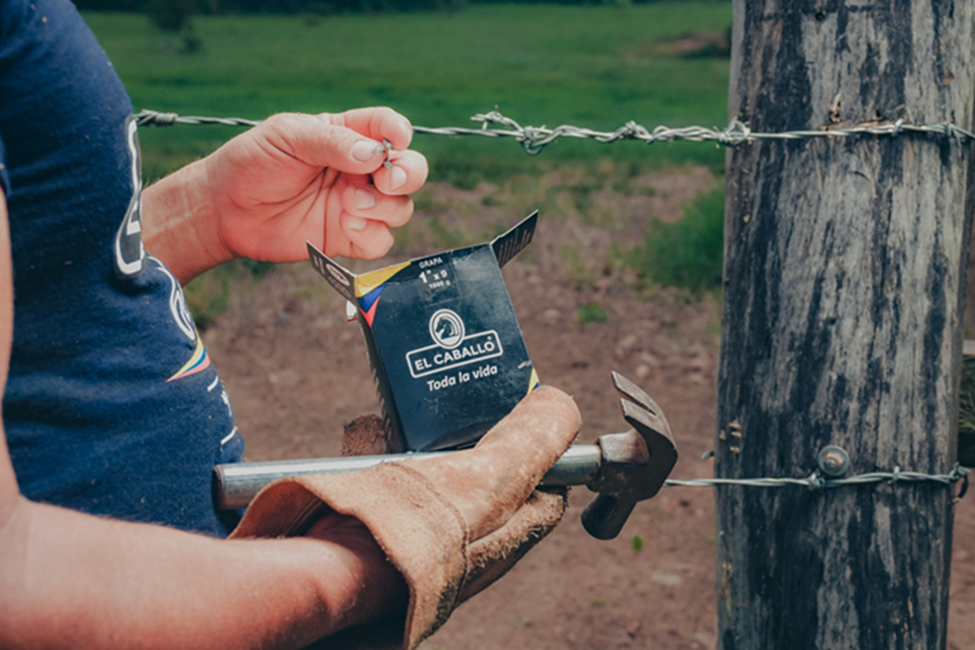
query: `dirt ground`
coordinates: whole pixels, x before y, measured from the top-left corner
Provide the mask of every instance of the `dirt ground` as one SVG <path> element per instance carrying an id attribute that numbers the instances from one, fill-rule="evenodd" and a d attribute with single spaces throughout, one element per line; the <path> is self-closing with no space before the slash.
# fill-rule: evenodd
<path id="1" fill-rule="evenodd" d="M 665 410 L 682 454 L 672 476 L 681 479 L 713 476 L 712 462 L 700 458 L 713 444 L 721 308 L 713 301 L 689 301 L 666 291 L 640 295 L 622 272 L 602 269 L 613 242 L 639 242 L 647 213 L 670 219 L 680 214 L 680 204 L 715 181 L 706 170 L 658 173 L 637 179 L 655 190 L 637 197 L 596 197 L 597 207 L 615 216 L 612 224 L 588 225 L 573 216 L 540 221 L 531 252 L 505 267 L 505 276 L 531 355 L 542 379 L 574 395 L 585 419 L 582 441 L 625 428 L 609 376 L 615 369 L 643 386 Z M 714 495 L 710 488 L 666 488 L 654 499 L 639 505 L 617 540 L 595 541 L 582 530 L 578 515 L 591 496 L 584 488 L 576 488 L 564 522 L 499 583 L 458 610 L 444 628 L 424 644 L 424 650 L 716 648 Z M 205 330 L 204 339 L 228 387 L 251 460 L 339 455 L 342 423 L 379 409 L 358 327 L 345 321 L 343 304 L 305 264 L 278 270 L 234 294 L 228 311 Z M 969 648 L 975 635 L 975 496 L 956 505 L 948 648 Z M 521 215 L 508 214 L 482 199 L 493 190 L 483 185 L 470 193 L 435 185 L 432 213 L 443 223 L 475 234 L 486 223 L 513 224 Z M 576 308 L 598 302 L 609 316 L 604 322 L 579 323 Z M 590 269 L 566 271 L 566 243 L 592 261 Z M 420 241 L 413 255 L 437 252 Z"/>

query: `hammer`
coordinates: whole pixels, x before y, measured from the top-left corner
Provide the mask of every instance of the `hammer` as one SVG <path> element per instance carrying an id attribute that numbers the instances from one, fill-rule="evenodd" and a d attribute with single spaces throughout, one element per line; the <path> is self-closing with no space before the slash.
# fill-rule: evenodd
<path id="1" fill-rule="evenodd" d="M 624 419 L 633 428 L 626 432 L 602 435 L 594 444 L 571 446 L 544 476 L 540 485 L 546 487 L 585 485 L 598 494 L 581 514 L 582 525 L 589 534 L 598 539 L 609 540 L 618 535 L 637 502 L 653 497 L 661 488 L 676 462 L 678 455 L 669 425 L 660 407 L 640 388 L 620 374 L 612 372 L 613 384 L 620 395 Z M 453 452 L 443 451 L 351 457 L 224 464 L 214 467 L 213 482 L 214 498 L 219 510 L 245 508 L 260 490 L 277 479 L 310 474 L 360 470 L 386 462 L 431 458 Z"/>

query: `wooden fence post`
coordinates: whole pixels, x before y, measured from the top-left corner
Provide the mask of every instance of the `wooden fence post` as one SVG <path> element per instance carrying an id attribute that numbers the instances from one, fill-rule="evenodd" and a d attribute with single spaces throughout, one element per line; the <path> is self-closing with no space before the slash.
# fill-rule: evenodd
<path id="1" fill-rule="evenodd" d="M 851 474 L 895 469 L 946 474 L 955 462 L 956 420 L 968 236 L 975 199 L 975 146 L 936 136 L 898 135 L 751 143 L 728 153 L 724 313 L 717 410 L 716 473 L 720 478 L 805 477 L 817 469 L 816 454 L 829 443 L 843 446 L 852 458 Z M 717 580 L 720 646 L 725 649 L 944 648 L 946 640 L 952 521 L 951 491 L 940 484 L 883 484 L 816 491 L 801 487 L 766 489 L 734 486 L 717 489 Z M 951 122 L 972 130 L 975 99 L 975 3 L 970 0 L 735 0 L 729 114 L 763 133 L 870 121 Z"/>

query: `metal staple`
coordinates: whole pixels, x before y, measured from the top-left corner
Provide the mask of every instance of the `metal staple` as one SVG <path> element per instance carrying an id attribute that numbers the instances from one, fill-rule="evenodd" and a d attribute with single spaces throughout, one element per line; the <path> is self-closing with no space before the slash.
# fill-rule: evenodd
<path id="1" fill-rule="evenodd" d="M 590 139 L 602 143 L 610 143 L 622 140 L 637 140 L 649 145 L 659 142 L 689 141 L 694 142 L 713 142 L 718 145 L 734 147 L 747 142 L 766 140 L 788 140 L 843 137 L 858 135 L 895 136 L 904 133 L 924 133 L 954 139 L 960 146 L 965 139 L 975 142 L 975 133 L 950 123 L 918 125 L 909 123 L 902 119 L 886 123 L 865 123 L 849 127 L 824 130 L 800 130 L 771 133 L 754 132 L 744 123 L 734 120 L 723 130 L 696 126 L 676 128 L 659 126 L 651 130 L 631 120 L 613 132 L 604 132 L 564 124 L 555 128 L 524 126 L 496 111 L 474 115 L 472 121 L 481 123 L 481 128 L 413 126 L 414 133 L 453 136 L 477 136 L 497 138 L 511 137 L 517 139 L 526 152 L 532 155 L 539 154 L 548 145 L 560 138 Z M 144 110 L 135 116 L 139 126 L 168 126 L 176 124 L 218 124 L 232 126 L 256 126 L 260 121 L 237 118 L 221 118 L 188 116 Z"/>

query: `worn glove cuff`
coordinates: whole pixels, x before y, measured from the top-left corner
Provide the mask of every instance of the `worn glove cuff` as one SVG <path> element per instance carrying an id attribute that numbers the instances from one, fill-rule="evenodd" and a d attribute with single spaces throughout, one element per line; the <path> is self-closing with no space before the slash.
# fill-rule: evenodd
<path id="1" fill-rule="evenodd" d="M 371 532 L 391 562 L 402 574 L 409 588 L 410 599 L 404 628 L 397 646 L 408 649 L 413 648 L 442 625 L 455 607 L 467 570 L 467 527 L 459 512 L 435 490 L 426 478 L 402 464 L 387 463 L 369 469 L 348 473 L 325 474 L 281 480 L 267 487 L 256 497 L 232 537 L 283 537 L 301 534 L 310 523 L 327 513 L 327 509 L 358 518 Z M 369 636 L 374 638 L 377 626 L 390 625 L 390 621 L 380 621 L 369 625 Z M 343 635 L 349 647 L 355 647 L 355 630 Z M 397 638 L 392 629 L 389 638 Z"/>

